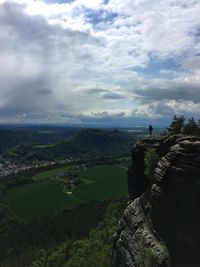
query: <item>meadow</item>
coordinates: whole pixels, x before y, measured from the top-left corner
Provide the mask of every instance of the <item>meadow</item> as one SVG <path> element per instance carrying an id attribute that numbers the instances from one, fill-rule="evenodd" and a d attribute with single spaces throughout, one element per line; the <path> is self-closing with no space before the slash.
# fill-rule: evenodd
<path id="1" fill-rule="evenodd" d="M 58 168 L 36 174 L 33 178 L 38 179 L 33 183 L 15 187 L 8 191 L 4 197 L 3 202 L 12 208 L 20 218 L 27 220 L 31 220 L 57 210 L 60 208 L 65 207 L 72 208 L 79 205 L 79 204 L 94 201 L 100 201 L 108 199 L 114 199 L 127 194 L 127 189 L 126 170 L 117 166 L 107 165 L 102 165 L 93 167 L 87 170 L 81 171 L 79 174 L 81 180 L 81 184 L 73 189 L 71 195 L 66 194 L 62 185 L 57 181 L 48 179 L 63 171 L 67 170 L 67 167 Z"/>
<path id="2" fill-rule="evenodd" d="M 66 167 L 59 167 L 44 171 L 36 173 L 37 174 L 33 175 L 33 179 L 36 180 L 41 180 L 55 178 L 55 176 L 68 170 L 69 167 L 68 166 Z"/>
<path id="3" fill-rule="evenodd" d="M 127 192 L 127 187 L 126 170 L 117 166 L 107 165 L 97 166 L 82 172 L 78 175 L 91 181 L 91 184 L 85 184 L 82 186 L 76 188 L 73 192 L 74 196 L 81 202 L 85 202 L 89 201 L 111 199 L 119 197 L 125 195 Z"/>

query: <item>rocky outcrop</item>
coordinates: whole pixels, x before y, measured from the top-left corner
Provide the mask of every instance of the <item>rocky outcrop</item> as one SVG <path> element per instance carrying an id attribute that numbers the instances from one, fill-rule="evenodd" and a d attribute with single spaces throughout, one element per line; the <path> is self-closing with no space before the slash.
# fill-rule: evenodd
<path id="1" fill-rule="evenodd" d="M 163 140 L 163 138 L 158 138 L 153 137 L 155 138 L 146 138 L 142 139 L 133 146 L 132 151 L 132 164 L 129 169 L 128 172 L 128 186 L 129 196 L 133 199 L 140 196 L 145 190 L 149 182 L 147 178 L 144 174 L 144 158 L 145 154 L 149 148 L 155 148 L 159 154 L 161 154 L 160 147 L 160 145 Z"/>
<path id="2" fill-rule="evenodd" d="M 129 192 L 131 199 L 120 222 L 118 231 L 115 236 L 113 251 L 112 263 L 113 267 L 149 267 L 154 266 L 163 267 L 167 266 L 178 267 L 198 267 L 200 262 L 200 201 L 200 138 L 177 135 L 169 138 L 147 138 L 143 139 L 134 146 L 132 150 L 133 163 L 128 172 L 128 178 Z M 147 150 L 154 147 L 161 158 L 155 170 L 154 180 L 150 182 L 144 175 L 144 156 Z"/>

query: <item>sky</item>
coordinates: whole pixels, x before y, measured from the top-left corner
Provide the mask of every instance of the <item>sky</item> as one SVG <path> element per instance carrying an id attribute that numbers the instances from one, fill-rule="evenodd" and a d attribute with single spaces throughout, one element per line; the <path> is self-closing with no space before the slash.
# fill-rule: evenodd
<path id="1" fill-rule="evenodd" d="M 70 0 L 45 0 L 41 1 L 27 0 L 0 0 L 0 123 L 56 123 L 88 125 L 144 126 L 150 123 L 159 126 L 167 126 L 173 116 L 183 114 L 188 117 L 200 118 L 200 0 Z"/>

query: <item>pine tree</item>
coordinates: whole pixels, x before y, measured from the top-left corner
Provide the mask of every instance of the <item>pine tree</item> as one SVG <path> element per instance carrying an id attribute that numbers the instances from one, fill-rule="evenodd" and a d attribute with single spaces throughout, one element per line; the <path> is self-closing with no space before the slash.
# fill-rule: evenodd
<path id="1" fill-rule="evenodd" d="M 168 134 L 172 135 L 174 134 L 178 134 L 182 133 L 184 127 L 185 117 L 183 115 L 179 116 L 177 116 L 175 115 L 172 122 L 171 123 L 168 129 Z"/>
<path id="2" fill-rule="evenodd" d="M 189 135 L 197 135 L 198 133 L 198 124 L 192 116 L 192 118 L 187 120 L 189 121 L 184 125 L 183 132 L 184 134 Z"/>

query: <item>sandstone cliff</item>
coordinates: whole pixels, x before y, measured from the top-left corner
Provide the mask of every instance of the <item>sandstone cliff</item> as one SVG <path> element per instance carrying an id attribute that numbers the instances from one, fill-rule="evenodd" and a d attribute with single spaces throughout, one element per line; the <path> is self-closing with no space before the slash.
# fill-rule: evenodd
<path id="1" fill-rule="evenodd" d="M 200 201 L 200 138 L 178 135 L 168 138 L 145 138 L 135 144 L 132 150 L 132 165 L 129 169 L 128 174 L 128 178 L 129 194 L 131 199 L 120 222 L 118 231 L 115 236 L 113 249 L 112 264 L 113 267 L 163 267 L 167 266 L 178 267 L 200 267 Z M 150 148 L 155 148 L 160 158 L 159 162 L 156 169 L 153 181 L 149 181 L 144 174 L 144 158 L 146 151 Z"/>

